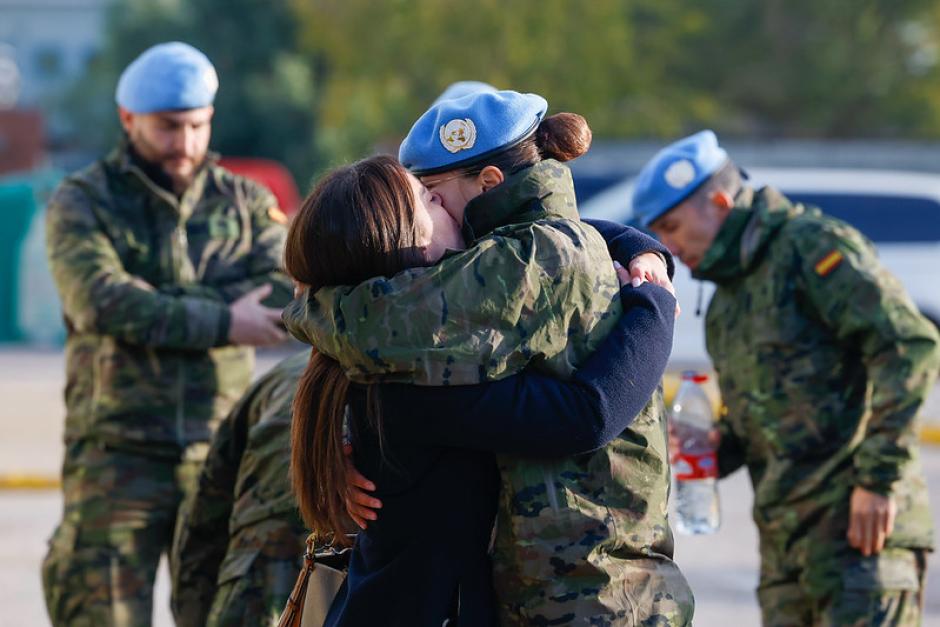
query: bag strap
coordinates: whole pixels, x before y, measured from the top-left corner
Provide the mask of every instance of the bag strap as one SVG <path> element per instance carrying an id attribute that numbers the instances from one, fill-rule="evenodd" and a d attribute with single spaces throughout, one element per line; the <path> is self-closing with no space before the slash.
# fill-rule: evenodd
<path id="1" fill-rule="evenodd" d="M 304 564 L 291 592 L 284 610 L 281 615 L 277 627 L 300 627 L 308 580 L 315 567 L 315 534 L 310 534 L 306 541 L 306 550 L 304 554 Z"/>

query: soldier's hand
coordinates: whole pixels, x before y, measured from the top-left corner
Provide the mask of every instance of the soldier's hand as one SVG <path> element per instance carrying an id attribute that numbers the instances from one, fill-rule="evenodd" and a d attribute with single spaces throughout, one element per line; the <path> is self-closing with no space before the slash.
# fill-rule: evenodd
<path id="1" fill-rule="evenodd" d="M 382 502 L 378 499 L 367 494 L 364 490 L 372 492 L 376 489 L 375 485 L 364 476 L 356 469 L 351 460 L 352 447 L 346 444 L 343 449 L 346 456 L 346 473 L 347 481 L 345 497 L 347 513 L 360 528 L 366 529 L 369 520 L 377 520 L 376 510 L 382 508 Z"/>
<path id="2" fill-rule="evenodd" d="M 865 556 L 876 554 L 883 549 L 887 538 L 893 531 L 897 508 L 893 498 L 884 496 L 857 486 L 853 490 L 850 501 L 850 518 L 847 536 L 850 546 L 856 548 Z"/>
<path id="3" fill-rule="evenodd" d="M 238 345 L 265 346 L 283 342 L 286 338 L 286 333 L 280 328 L 281 314 L 280 309 L 270 308 L 262 305 L 261 301 L 271 293 L 273 287 L 269 284 L 265 284 L 250 291 L 239 298 L 230 305 L 231 322 L 229 333 L 229 342 Z"/>

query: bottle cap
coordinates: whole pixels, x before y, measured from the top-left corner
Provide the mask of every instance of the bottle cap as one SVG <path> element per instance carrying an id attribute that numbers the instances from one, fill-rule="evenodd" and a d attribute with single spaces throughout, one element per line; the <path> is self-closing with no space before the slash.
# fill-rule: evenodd
<path id="1" fill-rule="evenodd" d="M 684 381 L 691 381 L 697 383 L 705 383 L 708 379 L 708 375 L 706 374 L 691 370 L 687 370 L 682 372 L 681 379 Z"/>

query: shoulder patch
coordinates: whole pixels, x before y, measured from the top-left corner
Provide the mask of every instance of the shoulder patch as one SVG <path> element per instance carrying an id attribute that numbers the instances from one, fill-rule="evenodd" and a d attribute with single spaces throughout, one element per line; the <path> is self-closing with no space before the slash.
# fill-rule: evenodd
<path id="1" fill-rule="evenodd" d="M 814 267 L 815 272 L 821 277 L 825 277 L 837 268 L 845 257 L 840 250 L 832 250 L 816 263 Z"/>
<path id="2" fill-rule="evenodd" d="M 286 214 L 276 205 L 273 205 L 268 208 L 267 213 L 270 219 L 278 224 L 287 225 L 289 220 Z"/>

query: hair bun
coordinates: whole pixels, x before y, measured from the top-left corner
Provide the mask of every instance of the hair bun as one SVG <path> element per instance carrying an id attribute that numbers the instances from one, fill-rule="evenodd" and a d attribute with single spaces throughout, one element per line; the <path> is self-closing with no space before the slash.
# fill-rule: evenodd
<path id="1" fill-rule="evenodd" d="M 543 158 L 551 158 L 562 162 L 572 160 L 586 153 L 590 147 L 592 139 L 592 132 L 584 117 L 578 114 L 563 112 L 544 118 L 536 130 L 536 143 Z"/>

